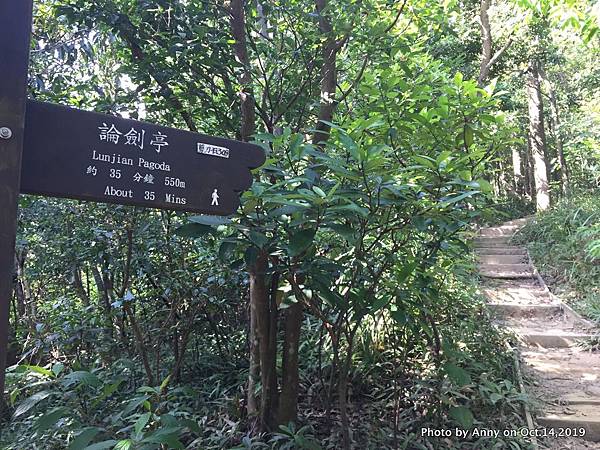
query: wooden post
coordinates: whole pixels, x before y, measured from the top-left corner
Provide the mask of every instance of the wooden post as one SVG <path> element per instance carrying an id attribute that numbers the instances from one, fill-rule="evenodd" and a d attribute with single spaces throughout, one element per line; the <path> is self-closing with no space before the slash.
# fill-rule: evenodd
<path id="1" fill-rule="evenodd" d="M 8 339 L 9 311 L 13 291 L 14 269 L 14 252 L 16 233 L 17 208 L 20 185 L 21 163 L 23 145 L 28 63 L 30 46 L 33 0 L 1 0 L 0 5 L 0 395 L 0 420 L 8 417 L 8 409 L 4 394 L 5 384 L 5 373 Z"/>

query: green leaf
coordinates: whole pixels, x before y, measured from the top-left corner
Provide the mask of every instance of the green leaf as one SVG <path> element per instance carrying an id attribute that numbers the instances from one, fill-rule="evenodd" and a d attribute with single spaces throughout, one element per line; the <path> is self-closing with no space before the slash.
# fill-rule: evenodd
<path id="1" fill-rule="evenodd" d="M 437 162 L 431 158 L 428 157 L 423 155 L 412 155 L 411 158 L 412 159 L 419 164 L 432 169 L 432 170 L 436 170 L 437 168 Z"/>
<path id="2" fill-rule="evenodd" d="M 226 261 L 229 256 L 233 253 L 236 247 L 236 243 L 235 242 L 227 241 L 223 241 L 220 246 L 219 248 L 218 255 L 220 260 L 221 258 L 221 261 Z"/>
<path id="3" fill-rule="evenodd" d="M 213 228 L 207 225 L 196 223 L 188 223 L 181 226 L 174 231 L 177 236 L 189 238 L 197 238 L 213 232 Z"/>
<path id="4" fill-rule="evenodd" d="M 340 140 L 342 145 L 350 154 L 356 161 L 361 161 L 361 156 L 357 145 L 353 139 L 349 135 L 345 134 L 340 134 Z"/>
<path id="5" fill-rule="evenodd" d="M 130 439 L 126 439 L 118 442 L 115 446 L 113 450 L 130 450 L 134 448 L 134 442 Z"/>
<path id="6" fill-rule="evenodd" d="M 170 381 L 171 377 L 171 375 L 168 375 L 162 382 L 159 387 L 159 391 L 162 392 L 168 385 Z"/>
<path id="7" fill-rule="evenodd" d="M 312 245 L 316 232 L 316 230 L 308 229 L 310 230 L 302 230 L 293 235 L 290 239 L 288 247 L 288 252 L 291 257 L 297 256 L 305 251 Z"/>
<path id="8" fill-rule="evenodd" d="M 33 365 L 24 365 L 20 367 L 24 367 L 30 371 L 47 376 L 51 378 L 55 378 L 55 375 L 52 371 L 39 366 Z"/>
<path id="9" fill-rule="evenodd" d="M 492 191 L 492 187 L 490 183 L 484 179 L 480 178 L 476 180 L 476 182 L 479 186 L 482 192 L 487 193 L 493 192 Z"/>
<path id="10" fill-rule="evenodd" d="M 148 443 L 167 444 L 169 449 L 180 449 L 184 448 L 183 444 L 179 441 L 177 437 L 182 428 L 176 427 L 170 427 L 168 428 L 162 428 L 152 433 L 144 438 L 140 443 Z"/>
<path id="11" fill-rule="evenodd" d="M 179 422 L 184 426 L 188 428 L 189 430 L 198 435 L 202 432 L 199 425 L 198 422 L 191 419 L 185 418 L 179 420 Z"/>
<path id="12" fill-rule="evenodd" d="M 471 383 L 471 379 L 469 374 L 463 369 L 454 364 L 450 363 L 446 363 L 444 366 L 444 370 L 453 383 L 460 387 L 464 386 Z"/>
<path id="13" fill-rule="evenodd" d="M 398 309 L 390 312 L 391 317 L 393 318 L 395 322 L 401 325 L 403 325 L 407 323 L 408 322 L 408 318 L 406 312 L 406 311 Z"/>
<path id="14" fill-rule="evenodd" d="M 216 226 L 223 225 L 231 223 L 230 219 L 226 217 L 207 215 L 201 215 L 197 216 L 193 216 L 189 218 L 189 221 L 195 223 L 210 226 Z"/>
<path id="15" fill-rule="evenodd" d="M 66 417 L 69 413 L 69 409 L 65 407 L 58 407 L 51 410 L 37 419 L 34 425 L 34 429 L 38 435 L 40 435 L 49 428 L 57 423 L 61 418 Z"/>
<path id="16" fill-rule="evenodd" d="M 328 230 L 329 229 L 340 235 L 348 240 L 352 240 L 355 236 L 356 230 L 352 227 L 348 225 L 342 224 L 331 224 L 327 225 Z"/>
<path id="17" fill-rule="evenodd" d="M 49 391 L 41 391 L 31 396 L 23 401 L 19 405 L 16 409 L 13 416 L 15 418 L 25 413 L 35 406 L 38 403 L 48 397 L 53 393 Z"/>
<path id="18" fill-rule="evenodd" d="M 465 146 L 468 148 L 472 146 L 474 137 L 473 134 L 473 129 L 467 124 L 465 124 L 464 129 L 464 136 Z"/>
<path id="19" fill-rule="evenodd" d="M 312 189 L 314 192 L 322 198 L 328 197 L 327 196 L 327 195 L 322 189 L 317 186 L 313 186 Z"/>
<path id="20" fill-rule="evenodd" d="M 264 248 L 268 243 L 269 241 L 267 237 L 263 234 L 253 230 L 249 233 L 250 241 L 260 248 Z"/>
<path id="21" fill-rule="evenodd" d="M 447 205 L 452 204 L 474 195 L 481 192 L 481 191 L 476 190 L 474 191 L 470 191 L 451 197 L 447 197 L 441 200 L 440 203 L 445 204 Z"/>
<path id="22" fill-rule="evenodd" d="M 402 267 L 402 268 L 396 277 L 395 280 L 396 285 L 400 285 L 405 282 L 408 278 L 414 271 L 417 265 L 417 262 L 412 262 Z"/>
<path id="23" fill-rule="evenodd" d="M 459 407 L 452 407 L 449 413 L 452 418 L 464 429 L 468 429 L 472 427 L 474 420 L 473 415 L 469 408 L 461 406 Z"/>
<path id="24" fill-rule="evenodd" d="M 83 450 L 100 431 L 103 431 L 99 428 L 95 427 L 87 427 L 78 433 L 73 440 L 69 445 L 68 450 Z"/>
<path id="25" fill-rule="evenodd" d="M 113 448 L 118 442 L 119 441 L 113 440 L 108 440 L 100 442 L 91 445 L 85 448 L 84 450 L 104 450 Z"/>
<path id="26" fill-rule="evenodd" d="M 64 368 L 64 364 L 61 363 L 57 363 L 53 365 L 51 370 L 54 375 L 57 376 L 62 372 Z"/>
<path id="27" fill-rule="evenodd" d="M 136 421 L 134 425 L 134 430 L 136 434 L 139 434 L 147 424 L 152 414 L 149 412 L 142 414 Z"/>
<path id="28" fill-rule="evenodd" d="M 390 297 L 386 296 L 382 296 L 378 298 L 376 298 L 376 299 L 371 306 L 371 314 L 373 314 L 378 311 L 389 303 L 390 299 Z"/>
<path id="29" fill-rule="evenodd" d="M 121 414 L 122 417 L 126 417 L 136 409 L 150 397 L 146 395 L 139 397 L 133 399 L 129 401 L 123 410 Z"/>
<path id="30" fill-rule="evenodd" d="M 177 419 L 172 415 L 167 413 L 160 415 L 160 420 L 162 425 L 165 427 L 179 427 L 179 423 Z"/>
<path id="31" fill-rule="evenodd" d="M 88 371 L 77 371 L 70 373 L 64 377 L 63 382 L 65 386 L 70 386 L 74 384 L 81 385 L 92 386 L 96 387 L 102 384 L 101 380 L 94 374 Z"/>
<path id="32" fill-rule="evenodd" d="M 457 72 L 454 77 L 454 81 L 456 85 L 458 85 L 462 84 L 463 80 L 463 75 L 461 72 Z"/>
<path id="33" fill-rule="evenodd" d="M 490 400 L 492 404 L 496 404 L 497 402 L 503 398 L 503 397 L 501 394 L 497 393 L 491 393 L 489 397 Z"/>
<path id="34" fill-rule="evenodd" d="M 351 216 L 354 214 L 358 214 L 365 219 L 369 214 L 369 210 L 351 202 L 351 203 L 344 205 L 335 206 L 328 209 L 328 212 L 333 212 L 340 213 L 338 212 L 347 213 L 343 216 Z"/>

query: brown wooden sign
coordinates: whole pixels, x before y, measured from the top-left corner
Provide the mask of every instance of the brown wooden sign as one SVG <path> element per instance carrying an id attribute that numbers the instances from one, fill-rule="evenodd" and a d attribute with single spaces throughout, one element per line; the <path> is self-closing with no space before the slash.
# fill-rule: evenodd
<path id="1" fill-rule="evenodd" d="M 261 166 L 265 160 L 264 150 L 257 145 L 219 138 L 108 115 L 74 109 L 48 103 L 27 101 L 25 131 L 20 189 L 22 193 L 185 211 L 218 215 L 231 215 L 239 208 L 239 193 L 252 185 L 251 169 Z"/>

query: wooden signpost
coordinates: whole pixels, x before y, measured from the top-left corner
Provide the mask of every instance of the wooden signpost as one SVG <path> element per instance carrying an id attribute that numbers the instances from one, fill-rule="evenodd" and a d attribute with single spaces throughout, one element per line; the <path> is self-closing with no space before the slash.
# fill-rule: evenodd
<path id="1" fill-rule="evenodd" d="M 0 397 L 0 416 L 4 416 L 6 411 L 4 396 L 10 301 L 13 293 L 14 259 L 18 197 L 22 193 L 220 215 L 232 215 L 239 206 L 241 192 L 252 185 L 251 169 L 262 166 L 266 158 L 260 146 L 102 114 L 74 109 L 58 105 L 27 100 L 26 92 L 33 0 L 0 0 Z"/>
<path id="2" fill-rule="evenodd" d="M 54 104 L 28 101 L 26 111 L 21 183 L 20 187 L 22 193 L 158 208 L 222 215 L 234 214 L 239 205 L 239 193 L 252 185 L 251 169 L 261 166 L 265 159 L 263 150 L 256 145 L 179 130 L 107 115 L 73 109 Z"/>

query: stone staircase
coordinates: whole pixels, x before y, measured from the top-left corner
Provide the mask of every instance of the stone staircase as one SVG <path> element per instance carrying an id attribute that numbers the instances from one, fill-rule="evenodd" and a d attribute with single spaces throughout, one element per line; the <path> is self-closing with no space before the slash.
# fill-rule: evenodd
<path id="1" fill-rule="evenodd" d="M 599 339 L 599 331 L 593 324 L 581 317 L 551 293 L 533 265 L 525 248 L 511 244 L 512 235 L 527 222 L 525 218 L 505 223 L 501 226 L 482 229 L 475 241 L 479 272 L 482 278 L 482 289 L 488 300 L 488 304 L 499 325 L 509 328 L 518 337 L 521 357 L 526 374 L 535 381 L 530 392 L 541 401 L 542 406 L 536 418 L 537 426 L 551 428 L 558 432 L 562 429 L 586 430 L 583 439 L 565 431 L 566 437 L 547 438 L 543 442 L 553 449 L 600 449 L 600 352 L 587 351 L 581 344 Z"/>

